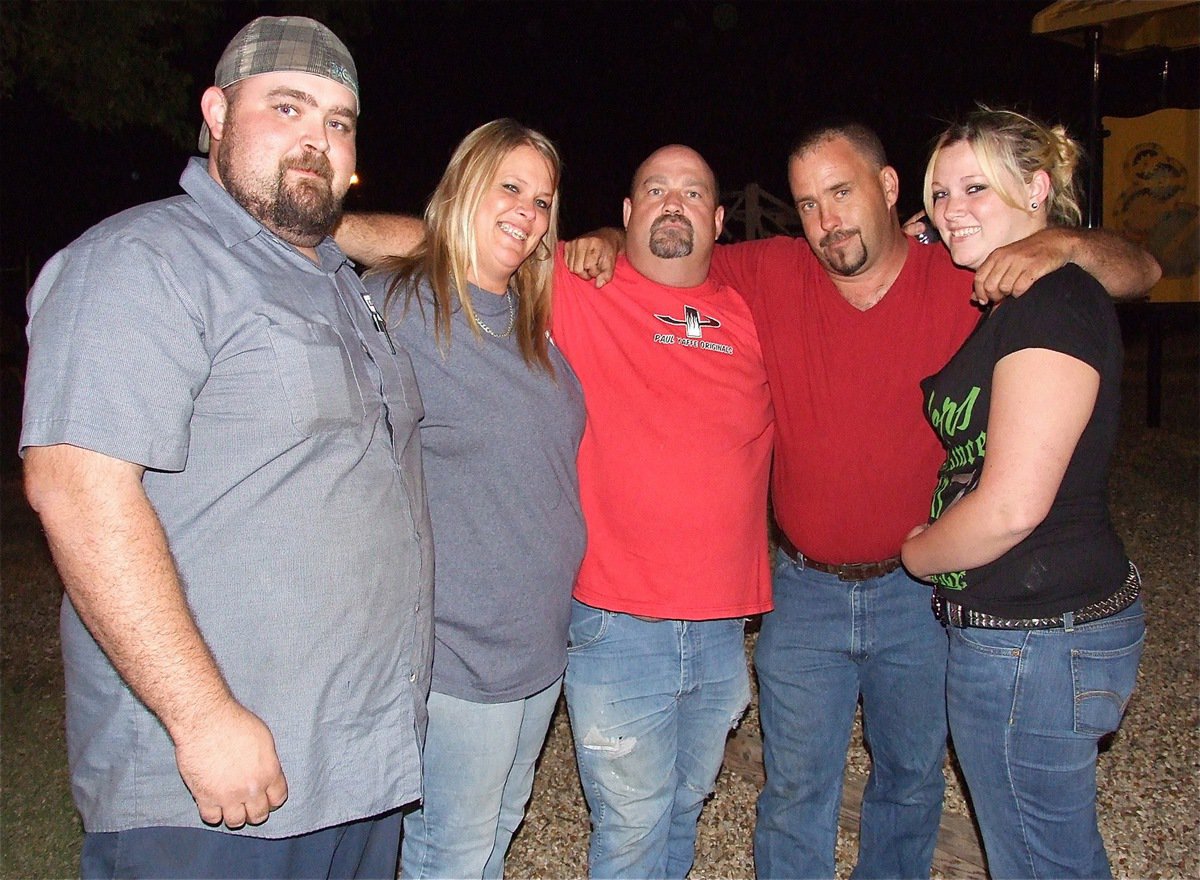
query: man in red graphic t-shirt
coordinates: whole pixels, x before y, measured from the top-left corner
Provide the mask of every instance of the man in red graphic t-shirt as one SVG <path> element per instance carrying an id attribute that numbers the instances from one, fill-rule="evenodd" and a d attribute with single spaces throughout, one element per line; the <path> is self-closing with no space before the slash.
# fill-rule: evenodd
<path id="1" fill-rule="evenodd" d="M 565 687 L 579 768 L 592 820 L 588 874 L 598 877 L 685 877 L 693 862 L 697 818 L 719 772 L 727 733 L 748 705 L 750 696 L 743 635 L 744 617 L 770 609 L 770 569 L 766 548 L 765 507 L 774 422 L 762 357 L 748 305 L 734 290 L 708 279 L 710 256 L 723 219 L 714 175 L 700 155 L 684 146 L 667 146 L 655 152 L 639 167 L 624 207 L 628 254 L 616 260 L 614 280 L 601 290 L 569 272 L 560 258 L 554 284 L 553 334 L 584 387 L 588 420 L 578 459 L 581 500 L 590 540 L 575 589 Z"/>

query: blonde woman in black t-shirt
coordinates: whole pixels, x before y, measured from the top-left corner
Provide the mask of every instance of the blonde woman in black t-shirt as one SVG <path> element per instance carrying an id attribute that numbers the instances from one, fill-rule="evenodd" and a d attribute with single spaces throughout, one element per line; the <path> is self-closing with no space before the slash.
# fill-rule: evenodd
<path id="1" fill-rule="evenodd" d="M 948 452 L 932 502 L 930 524 L 916 527 L 902 549 L 903 562 L 912 574 L 935 584 L 934 606 L 950 633 L 947 691 L 951 733 L 983 835 L 992 877 L 1111 877 L 1111 872 L 1097 825 L 1095 771 L 1098 739 L 1116 729 L 1135 682 L 1144 633 L 1139 580 L 1110 521 L 1106 500 L 1108 467 L 1117 431 L 1122 350 L 1115 313 L 1104 287 L 1070 263 L 1033 284 L 1023 296 L 994 305 L 948 365 L 922 383 L 927 417 Z M 924 181 L 927 210 L 957 264 L 975 270 L 995 250 L 1052 225 L 1076 225 L 1080 219 L 1073 178 L 1080 149 L 1061 127 L 1050 128 L 1015 112 L 981 109 L 937 139 Z"/>

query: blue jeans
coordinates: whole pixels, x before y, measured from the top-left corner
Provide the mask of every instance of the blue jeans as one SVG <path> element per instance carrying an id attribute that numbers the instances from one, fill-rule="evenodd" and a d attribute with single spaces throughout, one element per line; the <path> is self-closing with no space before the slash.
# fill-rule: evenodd
<path id="1" fill-rule="evenodd" d="M 575 601 L 572 610 L 565 689 L 578 764 L 592 824 L 588 861 L 591 878 L 684 878 L 693 864 L 697 821 L 703 804 L 713 787 L 722 762 L 727 735 L 750 703 L 749 677 L 744 650 L 744 619 L 644 621 L 630 615 L 596 609 Z"/>
<path id="2" fill-rule="evenodd" d="M 1145 631 L 1141 600 L 1112 617 L 1068 629 L 1022 630 L 951 628 L 947 690 L 951 734 L 984 839 L 990 875 L 994 878 L 1109 878 L 1111 869 L 1097 825 L 1095 772 L 1098 739 L 1117 728 L 1135 683 Z"/>
<path id="3" fill-rule="evenodd" d="M 939 827 L 944 787 L 943 768 L 946 739 L 945 686 L 946 634 L 930 610 L 930 588 L 909 578 L 902 569 L 874 579 L 853 583 L 801 566 L 780 552 L 774 570 L 774 610 L 764 616 L 756 652 L 766 783 L 759 799 L 754 841 L 756 871 L 759 878 L 832 878 L 846 755 L 858 700 L 862 696 L 864 732 L 872 762 L 861 811 L 859 856 L 854 878 L 928 878 Z"/>
<path id="4" fill-rule="evenodd" d="M 385 880 L 395 879 L 401 822 L 399 809 L 382 815 L 286 838 L 255 838 L 211 829 L 172 827 L 146 827 L 117 832 L 85 833 L 79 874 L 86 880 L 112 880 L 116 878 L 177 878 L 181 880 L 229 880 L 233 878 L 373 878 Z"/>
<path id="5" fill-rule="evenodd" d="M 561 679 L 528 698 L 502 703 L 478 703 L 432 692 L 428 699 L 429 723 L 423 765 L 424 798 L 421 806 L 405 815 L 401 860 L 404 878 L 501 878 L 511 838 L 522 821 L 532 788 L 535 764 L 543 746 L 561 688 Z"/>

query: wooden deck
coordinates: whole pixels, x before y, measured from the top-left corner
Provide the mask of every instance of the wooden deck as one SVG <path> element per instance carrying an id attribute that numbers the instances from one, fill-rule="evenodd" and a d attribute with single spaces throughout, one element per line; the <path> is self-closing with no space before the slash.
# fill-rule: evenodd
<path id="1" fill-rule="evenodd" d="M 971 819 L 960 815 L 943 812 L 938 842 L 933 859 L 933 871 L 941 876 L 965 880 L 988 880 L 980 841 Z M 729 737 L 725 754 L 725 766 L 761 785 L 764 779 L 761 739 L 757 733 L 739 730 Z M 857 832 L 860 806 L 866 779 L 859 773 L 847 772 L 844 783 L 843 798 L 839 818 L 840 828 Z"/>

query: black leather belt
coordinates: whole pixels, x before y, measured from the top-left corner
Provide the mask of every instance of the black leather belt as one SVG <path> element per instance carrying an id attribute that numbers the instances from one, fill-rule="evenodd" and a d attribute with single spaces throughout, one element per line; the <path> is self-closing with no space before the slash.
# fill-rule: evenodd
<path id="1" fill-rule="evenodd" d="M 900 567 L 901 561 L 899 556 L 875 562 L 869 562 L 834 564 L 824 563 L 805 556 L 799 552 L 786 536 L 780 533 L 778 539 L 778 546 L 783 553 L 799 565 L 821 572 L 835 575 L 842 581 L 856 582 L 883 576 L 892 572 Z"/>
<path id="2" fill-rule="evenodd" d="M 1031 629 L 1062 628 L 1066 623 L 1066 613 L 1047 617 L 1022 619 L 1001 617 L 966 608 L 935 593 L 932 600 L 933 611 L 938 620 L 944 624 L 961 628 L 970 627 L 997 629 Z M 1130 562 L 1129 572 L 1121 588 L 1109 597 L 1071 613 L 1072 626 L 1107 618 L 1129 607 L 1139 597 L 1141 582 L 1136 567 Z"/>

